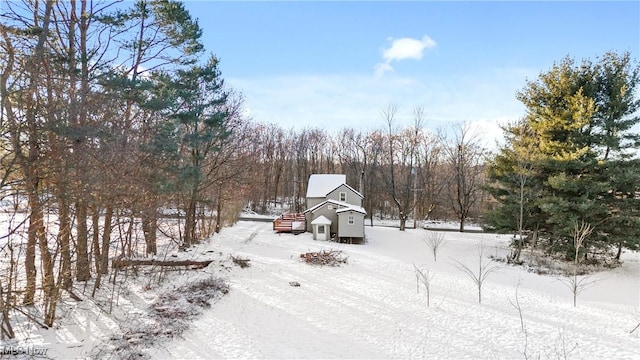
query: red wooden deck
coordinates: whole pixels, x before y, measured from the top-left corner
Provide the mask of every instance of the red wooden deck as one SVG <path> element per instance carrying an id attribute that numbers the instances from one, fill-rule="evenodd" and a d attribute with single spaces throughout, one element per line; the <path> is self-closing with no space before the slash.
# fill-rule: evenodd
<path id="1" fill-rule="evenodd" d="M 286 232 L 297 233 L 306 232 L 306 219 L 303 213 L 285 213 L 280 216 L 273 221 L 273 230 L 279 233 Z"/>

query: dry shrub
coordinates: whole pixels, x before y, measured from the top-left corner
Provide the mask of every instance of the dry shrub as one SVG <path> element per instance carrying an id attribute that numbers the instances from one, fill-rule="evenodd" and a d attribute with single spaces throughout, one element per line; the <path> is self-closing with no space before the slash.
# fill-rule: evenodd
<path id="1" fill-rule="evenodd" d="M 245 202 L 241 200 L 232 200 L 225 202 L 224 206 L 225 206 L 222 212 L 221 225 L 224 226 L 231 226 L 237 222 L 242 211 L 245 207 Z"/>
<path id="2" fill-rule="evenodd" d="M 232 256 L 232 262 L 241 267 L 242 268 L 250 267 L 250 259 L 244 259 Z"/>
<path id="3" fill-rule="evenodd" d="M 203 308 L 209 308 L 212 302 L 218 299 L 229 291 L 229 287 L 222 279 L 212 277 L 201 279 L 168 291 L 158 297 L 147 312 L 133 316 L 120 326 L 122 336 L 112 336 L 108 345 L 92 349 L 91 358 L 96 359 L 111 359 L 115 358 L 126 359 L 151 359 L 145 350 L 164 339 L 180 336 L 189 326 L 191 321 L 203 312 Z"/>

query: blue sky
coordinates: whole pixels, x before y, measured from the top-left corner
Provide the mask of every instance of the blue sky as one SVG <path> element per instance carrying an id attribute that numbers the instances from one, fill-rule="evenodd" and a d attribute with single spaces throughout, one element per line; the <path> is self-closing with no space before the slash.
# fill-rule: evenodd
<path id="1" fill-rule="evenodd" d="M 497 124 L 516 119 L 524 114 L 524 108 L 515 98 L 515 93 L 566 55 L 579 60 L 588 58 L 593 60 L 607 51 L 629 52 L 638 60 L 640 49 L 640 2 L 514 1 L 437 2 L 431 1 L 388 2 L 342 1 L 257 1 L 186 1 L 185 5 L 203 28 L 206 49 L 221 59 L 220 69 L 229 86 L 245 95 L 247 112 L 255 121 L 280 124 L 284 128 L 322 127 L 334 132 L 348 126 L 363 131 L 385 126 L 380 110 L 391 104 L 398 105 L 398 124 L 411 124 L 414 107 L 421 106 L 425 109 L 426 126 L 434 130 L 456 123 L 470 123 L 489 140 L 502 136 Z"/>

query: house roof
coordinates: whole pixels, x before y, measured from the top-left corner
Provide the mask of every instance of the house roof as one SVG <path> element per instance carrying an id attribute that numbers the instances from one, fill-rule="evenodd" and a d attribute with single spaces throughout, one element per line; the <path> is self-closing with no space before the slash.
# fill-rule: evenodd
<path id="1" fill-rule="evenodd" d="M 304 213 L 313 212 L 319 208 L 329 203 L 338 206 L 346 207 L 351 205 L 344 202 L 337 201 L 337 200 L 330 199 L 322 202 L 302 212 Z"/>
<path id="2" fill-rule="evenodd" d="M 360 192 L 356 190 L 352 187 L 345 183 L 345 184 L 338 185 L 336 188 L 330 190 L 326 195 L 334 191 L 339 188 L 339 187 L 344 186 L 351 190 L 352 191 L 357 195 L 362 198 L 364 198 L 364 197 Z"/>
<path id="3" fill-rule="evenodd" d="M 336 211 L 337 214 L 344 213 L 342 212 L 354 211 L 362 214 L 365 215 L 367 214 L 365 209 L 361 207 L 352 205 L 351 205 L 348 207 L 337 210 Z"/>
<path id="4" fill-rule="evenodd" d="M 362 207 L 354 205 L 348 203 L 335 200 L 329 199 L 318 204 L 304 211 L 303 213 L 313 212 L 318 209 L 328 204 L 336 205 L 342 207 L 335 212 L 338 213 L 351 210 L 351 211 L 355 211 L 366 215 L 366 210 Z"/>
<path id="5" fill-rule="evenodd" d="M 332 223 L 332 221 L 326 217 L 322 215 L 320 216 L 311 222 L 312 225 L 331 225 Z"/>
<path id="6" fill-rule="evenodd" d="M 309 178 L 306 197 L 311 198 L 325 197 L 329 193 L 334 190 L 341 185 L 346 184 L 346 175 L 342 174 L 312 174 Z"/>

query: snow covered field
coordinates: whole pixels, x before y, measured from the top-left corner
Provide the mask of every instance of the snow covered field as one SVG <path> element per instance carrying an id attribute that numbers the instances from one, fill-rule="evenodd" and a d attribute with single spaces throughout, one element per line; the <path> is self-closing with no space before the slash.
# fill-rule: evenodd
<path id="1" fill-rule="evenodd" d="M 408 229 L 405 233 L 391 227 L 366 227 L 367 245 L 353 245 L 314 241 L 311 234 L 274 234 L 271 222 L 242 221 L 197 247 L 171 255 L 172 259 L 217 260 L 204 269 L 162 273 L 141 269 L 135 274 L 119 274 L 119 279 L 129 275 L 128 287 L 105 284 L 94 298 L 90 296 L 92 285 L 76 284 L 75 290 L 84 300 L 79 302 L 66 296 L 61 300 L 56 329 L 42 330 L 32 321 L 14 323 L 20 347 L 33 350 L 46 349 L 46 359 L 120 358 L 139 353 L 151 359 L 441 359 L 640 359 L 640 329 L 630 333 L 640 322 L 640 259 L 637 253 L 624 253 L 622 267 L 590 275 L 596 282 L 578 296 L 578 307 L 573 307 L 572 292 L 555 275 L 539 275 L 498 262 L 499 269 L 489 275 L 483 286 L 482 303 L 478 303 L 477 289 L 471 278 L 460 269 L 460 263 L 475 271 L 478 265 L 478 243 L 484 243 L 483 264 L 506 255 L 508 236 L 491 234 L 444 232 L 446 244 L 438 253 L 437 263 L 423 240 L 430 232 L 423 229 Z M 229 292 L 205 308 L 196 308 L 194 321 L 178 318 L 175 324 L 148 320 L 160 295 L 183 292 L 180 286 L 213 277 L 222 277 L 229 285 Z M 300 260 L 299 254 L 319 250 L 340 250 L 349 257 L 347 263 L 337 267 L 310 265 Z M 414 265 L 432 274 L 429 307 L 424 286 L 417 292 Z M 241 268 L 231 263 L 231 257 L 250 259 L 251 267 Z M 193 311 L 193 304 L 177 301 L 175 307 Z M 110 313 L 109 298 L 115 299 Z M 299 282 L 299 287 L 290 286 L 290 282 Z"/>
<path id="2" fill-rule="evenodd" d="M 150 353 L 153 358 L 207 359 L 212 358 L 247 359 L 268 358 L 465 359 L 518 359 L 531 358 L 554 359 L 640 359 L 640 341 L 637 332 L 629 333 L 640 321 L 640 263 L 637 254 L 625 254 L 623 267 L 593 275 L 598 281 L 579 295 L 577 307 L 573 308 L 571 292 L 557 277 L 530 273 L 518 268 L 503 265 L 489 276 L 484 285 L 482 304 L 478 304 L 476 286 L 452 259 L 475 269 L 478 263 L 478 242 L 485 242 L 485 254 L 500 257 L 506 254 L 507 236 L 446 232 L 446 246 L 440 251 L 436 263 L 423 240 L 428 231 L 420 229 L 401 232 L 394 228 L 366 227 L 368 245 L 350 245 L 313 241 L 311 235 L 274 234 L 269 223 L 240 222 L 236 227 L 226 229 L 208 245 L 213 249 L 251 260 L 251 266 L 243 269 L 236 267 L 226 276 L 231 288 L 230 292 L 204 313 L 180 338 L 155 347 Z M 348 264 L 337 267 L 319 267 L 300 262 L 299 253 L 329 249 L 342 250 L 348 257 Z M 428 269 L 433 276 L 430 287 L 430 307 L 427 307 L 424 287 L 417 293 L 414 265 Z M 516 307 L 516 287 L 521 308 L 523 325 Z M 300 287 L 289 286 L 291 281 L 300 282 Z"/>

